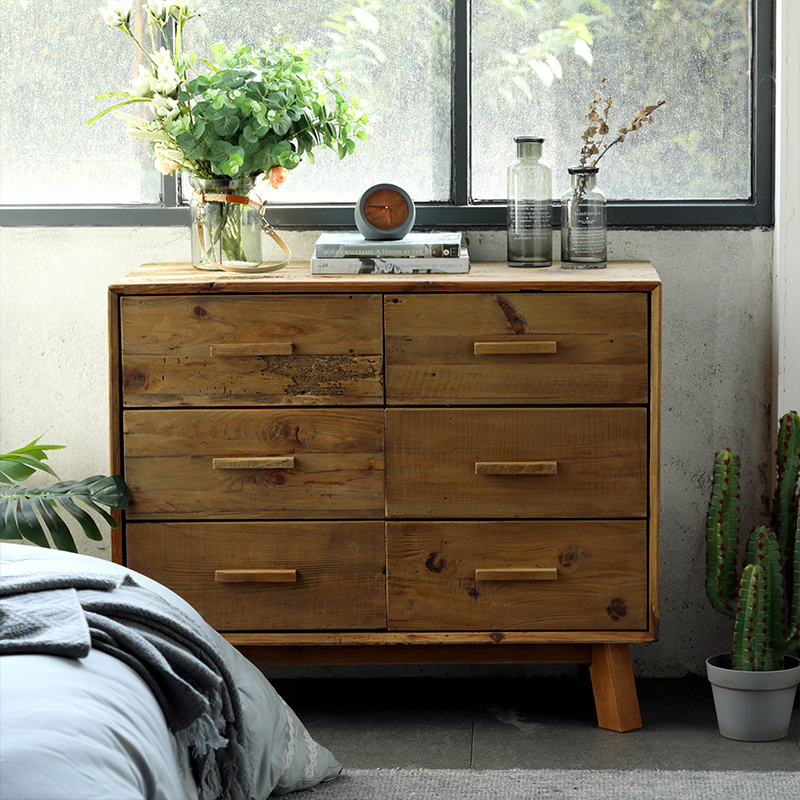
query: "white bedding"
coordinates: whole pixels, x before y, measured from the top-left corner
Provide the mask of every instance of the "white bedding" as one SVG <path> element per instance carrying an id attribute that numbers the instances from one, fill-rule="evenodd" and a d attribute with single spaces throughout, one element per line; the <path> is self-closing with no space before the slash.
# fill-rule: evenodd
<path id="1" fill-rule="evenodd" d="M 135 671 L 117 658 L 93 649 L 86 658 L 80 660 L 47 655 L 7 655 L 0 658 L 0 800 L 198 800 L 193 778 L 180 772 L 176 741 L 169 731 L 163 713 L 151 691 Z M 38 572 L 69 572 L 109 574 L 130 573 L 140 585 L 156 593 L 189 616 L 221 652 L 239 690 L 246 727 L 250 733 L 256 800 L 306 788 L 337 776 L 342 768 L 329 751 L 315 742 L 295 714 L 287 706 L 260 672 L 207 624 L 191 606 L 165 587 L 125 567 L 92 557 L 3 542 L 0 546 L 0 576 Z"/>

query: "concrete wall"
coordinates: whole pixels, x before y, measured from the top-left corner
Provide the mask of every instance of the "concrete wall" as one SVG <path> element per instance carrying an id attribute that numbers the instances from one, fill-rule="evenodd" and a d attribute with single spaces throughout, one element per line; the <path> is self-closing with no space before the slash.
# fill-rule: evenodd
<path id="1" fill-rule="evenodd" d="M 772 231 L 657 231 L 610 231 L 611 259 L 649 259 L 663 279 L 663 399 L 661 575 L 662 636 L 658 643 L 632 647 L 637 675 L 671 677 L 702 670 L 705 656 L 726 649 L 730 624 L 710 610 L 704 596 L 704 519 L 714 451 L 725 445 L 737 449 L 743 460 L 743 511 L 746 528 L 763 512 L 768 484 L 767 461 L 772 448 L 769 426 L 771 375 Z M 188 260 L 188 230 L 181 228 L 30 228 L 0 228 L 0 452 L 6 452 L 42 435 L 44 440 L 69 446 L 51 457 L 51 464 L 63 478 L 77 478 L 108 471 L 107 285 L 141 263 Z M 470 235 L 470 250 L 473 260 L 503 260 L 505 243 L 503 232 L 477 232 Z M 285 234 L 297 258 L 309 257 L 316 233 Z M 109 558 L 108 542 L 98 546 L 78 537 L 82 551 Z"/>

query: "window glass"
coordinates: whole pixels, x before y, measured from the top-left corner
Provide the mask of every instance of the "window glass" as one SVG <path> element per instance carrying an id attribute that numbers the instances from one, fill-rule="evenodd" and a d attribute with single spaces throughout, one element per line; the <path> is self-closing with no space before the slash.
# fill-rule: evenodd
<path id="1" fill-rule="evenodd" d="M 99 0 L 0 0 L 0 109 L 0 203 L 11 205 L 104 204 L 157 203 L 160 195 L 160 179 L 146 145 L 125 134 L 123 123 L 109 115 L 91 127 L 85 122 L 112 102 L 93 98 L 96 93 L 126 90 L 141 61 L 129 38 L 107 28 L 98 11 Z"/>
<path id="2" fill-rule="evenodd" d="M 447 201 L 450 192 L 451 22 L 452 3 L 442 0 L 298 0 L 241 0 L 235 3 L 219 0 L 204 0 L 205 14 L 189 22 L 184 31 L 185 48 L 206 56 L 211 45 L 221 41 L 229 47 L 240 41 L 252 45 L 273 37 L 276 25 L 295 45 L 310 44 L 317 64 L 329 64 L 343 74 L 349 93 L 357 97 L 370 118 L 368 140 L 358 143 L 355 153 L 340 161 L 336 153 L 326 148 L 314 149 L 315 164 L 300 163 L 277 192 L 270 192 L 267 199 L 283 202 L 353 202 L 371 185 L 387 181 L 403 186 L 416 201 Z"/>
<path id="3" fill-rule="evenodd" d="M 566 168 L 578 162 L 593 89 L 600 87 L 604 97 L 612 97 L 609 141 L 643 108 L 665 98 L 667 103 L 653 114 L 654 123 L 630 134 L 626 141 L 611 148 L 601 160 L 598 184 L 610 199 L 653 200 L 706 199 L 748 199 L 751 195 L 751 166 L 750 25 L 751 3 L 746 0 L 605 0 L 474 0 L 472 18 L 472 196 L 480 201 L 506 198 L 506 165 L 515 158 L 514 135 L 544 136 L 544 158 L 553 169 L 555 197 L 569 186 Z"/>

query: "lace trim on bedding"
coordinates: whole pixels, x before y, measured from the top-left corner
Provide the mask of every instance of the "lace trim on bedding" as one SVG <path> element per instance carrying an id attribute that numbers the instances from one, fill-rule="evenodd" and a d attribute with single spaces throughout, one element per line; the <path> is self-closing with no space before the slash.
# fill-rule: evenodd
<path id="1" fill-rule="evenodd" d="M 309 760 L 303 772 L 303 778 L 308 781 L 312 780 L 316 777 L 318 757 L 318 745 L 311 736 L 307 729 L 303 728 L 303 735 L 309 754 Z"/>
<path id="2" fill-rule="evenodd" d="M 297 751 L 299 742 L 298 743 L 297 729 L 293 719 L 293 715 L 287 703 L 281 698 L 279 698 L 286 712 L 287 722 L 289 730 L 289 741 L 287 748 L 284 765 L 280 773 L 280 778 L 284 777 L 291 766 Z"/>

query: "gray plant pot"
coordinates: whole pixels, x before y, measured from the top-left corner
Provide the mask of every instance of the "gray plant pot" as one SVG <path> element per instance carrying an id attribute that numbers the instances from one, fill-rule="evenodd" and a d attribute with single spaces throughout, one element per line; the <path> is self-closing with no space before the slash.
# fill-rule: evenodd
<path id="1" fill-rule="evenodd" d="M 707 675 L 712 687 L 720 734 L 726 738 L 743 741 L 772 741 L 784 738 L 788 732 L 797 687 L 800 682 L 800 659 L 793 656 L 786 656 L 784 669 L 764 672 L 751 672 L 732 669 L 730 654 L 718 654 L 706 660 Z"/>

